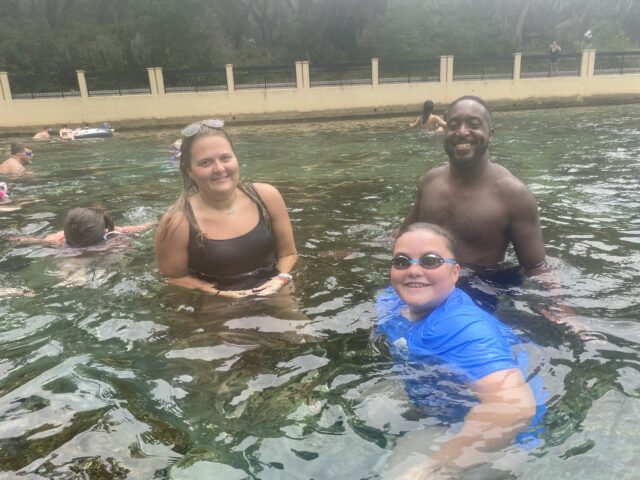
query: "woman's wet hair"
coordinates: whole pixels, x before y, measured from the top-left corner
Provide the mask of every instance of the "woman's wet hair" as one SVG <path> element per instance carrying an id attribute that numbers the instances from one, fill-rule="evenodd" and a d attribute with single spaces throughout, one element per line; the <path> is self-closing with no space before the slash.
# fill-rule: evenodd
<path id="1" fill-rule="evenodd" d="M 402 227 L 399 229 L 398 234 L 395 240 L 393 248 L 395 251 L 395 245 L 400 237 L 408 232 L 421 231 L 427 231 L 435 234 L 441 237 L 445 240 L 446 246 L 455 259 L 457 256 L 457 247 L 456 242 L 452 234 L 446 229 L 440 226 L 431 223 L 423 222 L 417 222 Z"/>
<path id="2" fill-rule="evenodd" d="M 115 226 L 111 217 L 105 210 L 99 207 L 89 207 L 85 208 L 73 208 L 67 214 L 64 221 L 64 228 L 65 241 L 68 246 L 79 248 L 93 246 L 103 241 L 105 236 L 105 231 L 109 232 L 114 230 Z"/>

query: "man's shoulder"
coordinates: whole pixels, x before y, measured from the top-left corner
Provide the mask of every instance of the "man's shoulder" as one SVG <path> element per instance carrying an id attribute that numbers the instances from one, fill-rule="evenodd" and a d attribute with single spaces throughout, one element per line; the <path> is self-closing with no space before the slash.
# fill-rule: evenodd
<path id="1" fill-rule="evenodd" d="M 529 190 L 525 183 L 505 167 L 499 164 L 491 163 L 491 177 L 496 187 L 502 192 L 509 195 L 530 194 Z"/>
<path id="2" fill-rule="evenodd" d="M 448 165 L 444 164 L 430 169 L 423 174 L 421 182 L 422 184 L 431 182 L 439 179 L 443 177 L 446 173 L 448 169 Z"/>

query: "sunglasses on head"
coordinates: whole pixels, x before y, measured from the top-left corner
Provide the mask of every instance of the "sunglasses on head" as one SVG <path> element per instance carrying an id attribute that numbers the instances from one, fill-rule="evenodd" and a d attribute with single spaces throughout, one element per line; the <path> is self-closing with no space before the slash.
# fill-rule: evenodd
<path id="1" fill-rule="evenodd" d="M 185 127 L 182 131 L 182 136 L 187 137 L 187 138 L 193 136 L 198 133 L 203 125 L 210 128 L 216 129 L 220 129 L 224 127 L 224 120 L 218 119 L 207 119 L 192 123 Z"/>
<path id="2" fill-rule="evenodd" d="M 445 263 L 454 265 L 458 262 L 454 259 L 446 259 L 434 253 L 430 253 L 422 256 L 418 259 L 412 259 L 405 255 L 401 254 L 397 255 L 392 258 L 392 266 L 397 269 L 401 270 L 409 268 L 412 263 L 416 263 L 425 269 L 435 269 Z"/>

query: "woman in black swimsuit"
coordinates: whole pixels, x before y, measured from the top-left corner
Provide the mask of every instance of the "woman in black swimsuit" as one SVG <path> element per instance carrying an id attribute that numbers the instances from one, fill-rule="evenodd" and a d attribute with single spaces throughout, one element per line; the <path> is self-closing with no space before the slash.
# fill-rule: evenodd
<path id="1" fill-rule="evenodd" d="M 170 207 L 161 220 L 156 237 L 156 257 L 160 272 L 174 284 L 228 297 L 241 297 L 251 295 L 266 295 L 276 292 L 291 280 L 290 272 L 297 260 L 297 256 L 290 219 L 282 197 L 275 187 L 262 183 L 241 183 L 239 177 L 239 165 L 232 142 L 225 131 L 221 120 L 205 120 L 188 125 L 182 132 L 180 167 L 183 180 L 183 192 L 174 205 Z"/>

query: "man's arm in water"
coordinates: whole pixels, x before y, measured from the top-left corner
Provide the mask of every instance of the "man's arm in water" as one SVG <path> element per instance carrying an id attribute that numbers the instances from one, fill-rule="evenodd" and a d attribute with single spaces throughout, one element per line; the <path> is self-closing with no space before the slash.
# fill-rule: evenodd
<path id="1" fill-rule="evenodd" d="M 543 316 L 552 322 L 567 326 L 585 340 L 598 337 L 590 332 L 587 327 L 576 320 L 574 310 L 564 302 L 564 292 L 556 273 L 545 261 L 545 250 L 536 200 L 526 186 L 522 185 L 517 195 L 513 195 L 513 213 L 509 231 L 510 237 L 519 262 L 526 274 L 545 289 L 551 293 L 549 305 L 540 311 Z"/>

